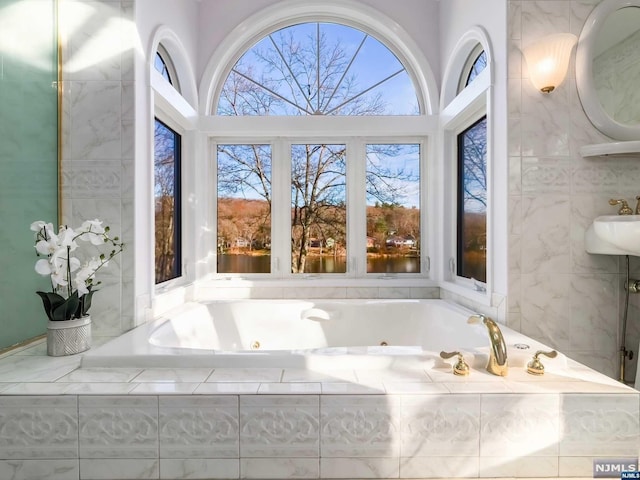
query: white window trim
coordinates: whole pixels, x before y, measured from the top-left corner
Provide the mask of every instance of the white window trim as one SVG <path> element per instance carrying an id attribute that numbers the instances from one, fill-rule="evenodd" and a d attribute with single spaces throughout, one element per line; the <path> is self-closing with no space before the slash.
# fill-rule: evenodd
<path id="1" fill-rule="evenodd" d="M 325 136 L 290 135 L 291 129 L 269 138 L 263 136 L 251 137 L 242 136 L 210 137 L 211 172 L 210 189 L 212 196 L 211 224 L 217 227 L 216 206 L 217 193 L 216 162 L 218 144 L 271 144 L 272 163 L 280 159 L 284 166 L 272 169 L 272 237 L 271 274 L 215 273 L 215 259 L 208 280 L 236 280 L 225 285 L 236 286 L 243 282 L 259 282 L 264 285 L 306 286 L 310 283 L 353 286 L 376 284 L 383 278 L 388 285 L 399 284 L 409 286 L 435 286 L 429 271 L 429 251 L 430 225 L 427 180 L 429 173 L 428 160 L 432 153 L 428 135 L 389 135 L 389 125 L 386 129 L 387 135 L 371 136 L 371 130 L 363 126 L 359 135 L 336 135 L 334 130 Z M 291 274 L 290 224 L 291 186 L 290 153 L 292 144 L 319 143 L 331 144 L 346 144 L 347 151 L 347 272 L 343 274 Z M 421 247 L 420 273 L 384 274 L 366 272 L 366 223 L 365 166 L 366 144 L 386 144 L 384 143 L 420 144 L 420 181 L 421 185 L 420 200 Z M 336 117 L 323 117 L 324 123 L 333 124 Z M 313 117 L 296 117 L 293 121 L 304 123 L 304 119 Z M 260 120 L 269 122 L 270 118 Z"/>
<path id="2" fill-rule="evenodd" d="M 197 145 L 195 132 L 198 124 L 198 115 L 192 104 L 196 104 L 195 97 L 196 90 L 191 69 L 186 57 L 184 48 L 175 34 L 167 27 L 159 27 L 155 32 L 152 49 L 153 55 L 149 56 L 149 89 L 151 125 L 149 143 L 150 158 L 154 158 L 154 127 L 156 117 L 181 136 L 180 166 L 181 170 L 181 210 L 179 214 L 181 219 L 181 271 L 178 277 L 156 284 L 155 279 L 155 236 L 154 193 L 155 173 L 152 160 L 148 168 L 148 190 L 147 199 L 148 205 L 147 228 L 150 233 L 150 259 L 147 272 L 154 305 L 157 301 L 157 296 L 164 293 L 173 298 L 180 288 L 193 282 L 196 278 L 196 240 L 190 233 L 194 231 L 194 224 L 198 214 L 187 201 L 188 192 L 193 192 L 196 188 L 195 164 Z M 185 85 L 184 91 L 179 91 L 164 78 L 154 65 L 156 49 L 162 43 L 165 53 L 171 57 L 167 59 L 175 68 L 176 78 L 180 85 Z M 183 97 L 185 93 L 192 98 L 191 103 Z"/>
<path id="3" fill-rule="evenodd" d="M 443 124 L 444 194 L 443 264 L 443 279 L 442 288 L 464 296 L 485 305 L 490 305 L 493 291 L 493 259 L 495 254 L 492 229 L 493 205 L 492 162 L 491 162 L 493 146 L 492 135 L 492 125 L 490 72 L 488 67 L 444 109 L 442 114 Z M 486 269 L 487 275 L 486 283 L 482 283 L 458 276 L 456 272 L 457 252 L 457 193 L 458 183 L 457 160 L 457 141 L 458 135 L 485 115 L 487 116 L 487 245 Z"/>

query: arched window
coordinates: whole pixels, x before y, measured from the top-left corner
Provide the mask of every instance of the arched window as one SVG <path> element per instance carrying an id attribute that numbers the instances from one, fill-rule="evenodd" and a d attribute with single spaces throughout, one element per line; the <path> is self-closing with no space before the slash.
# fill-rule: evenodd
<path id="1" fill-rule="evenodd" d="M 154 64 L 155 69 L 178 91 L 180 91 L 178 76 L 175 68 L 170 56 L 162 44 L 159 44 L 155 55 Z"/>
<path id="2" fill-rule="evenodd" d="M 426 123 L 424 94 L 415 87 L 415 65 L 408 69 L 392 48 L 363 28 L 331 22 L 299 21 L 244 44 L 253 45 L 231 59 L 220 84 L 211 89 L 219 93 L 210 106 L 215 122 L 210 134 L 214 156 L 216 202 L 217 274 L 259 274 L 283 278 L 303 278 L 305 274 L 363 278 L 369 275 L 383 275 L 424 277 L 428 275 L 426 248 L 426 138 L 437 122 Z"/>
<path id="3" fill-rule="evenodd" d="M 443 158 L 446 181 L 451 187 L 443 213 L 445 220 L 444 254 L 449 260 L 448 269 L 447 288 L 461 287 L 479 293 L 488 303 L 493 288 L 492 263 L 496 255 L 492 248 L 493 242 L 492 232 L 487 228 L 493 211 L 491 200 L 491 139 L 492 117 L 488 99 L 491 85 L 491 51 L 486 32 L 477 26 L 462 36 L 451 56 L 443 84 L 443 97 L 448 103 L 442 111 L 447 120 L 444 126 Z"/>
<path id="4" fill-rule="evenodd" d="M 352 27 L 333 23 L 314 22 L 288 26 L 270 34 L 253 45 L 235 64 L 224 83 L 216 114 L 221 115 L 416 115 L 420 113 L 414 87 L 405 67 L 391 50 L 371 35 Z"/>
<path id="5" fill-rule="evenodd" d="M 458 90 L 459 93 L 461 91 L 467 86 L 487 67 L 487 57 L 484 49 L 481 44 L 478 44 L 471 53 L 468 58 L 461 75 Z"/>

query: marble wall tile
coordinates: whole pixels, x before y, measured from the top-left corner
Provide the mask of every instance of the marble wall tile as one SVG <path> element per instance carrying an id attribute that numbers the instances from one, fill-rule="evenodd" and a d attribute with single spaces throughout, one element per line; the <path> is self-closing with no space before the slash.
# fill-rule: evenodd
<path id="1" fill-rule="evenodd" d="M 440 299 L 440 287 L 411 287 L 410 292 L 410 298 L 417 299 Z"/>
<path id="2" fill-rule="evenodd" d="M 119 198 L 121 191 L 121 183 L 122 177 L 121 166 L 121 162 L 119 161 L 104 161 L 97 164 L 93 162 L 70 161 L 63 164 L 62 175 L 62 193 L 67 198 Z"/>
<path id="3" fill-rule="evenodd" d="M 570 350 L 587 350 L 608 352 L 615 351 L 618 344 L 618 327 L 620 316 L 616 307 L 618 292 L 618 275 L 573 275 L 571 279 L 570 294 L 571 321 L 570 328 Z"/>
<path id="4" fill-rule="evenodd" d="M 240 478 L 245 479 L 314 479 L 319 478 L 319 463 L 318 459 L 312 458 L 290 458 L 280 457 L 278 458 L 244 458 L 240 459 Z"/>
<path id="5" fill-rule="evenodd" d="M 70 459 L 77 458 L 78 444 L 78 426 L 77 403 L 76 397 L 52 396 L 2 396 L 0 400 L 0 458 L 5 460 L 14 459 L 32 460 L 37 459 Z"/>
<path id="6" fill-rule="evenodd" d="M 283 458 L 308 457 L 319 457 L 319 398 L 315 395 L 270 395 L 266 396 L 240 396 L 240 458 L 274 457 Z"/>
<path id="7" fill-rule="evenodd" d="M 402 299 L 407 298 L 411 298 L 411 292 L 410 288 L 404 287 L 387 287 L 381 286 L 379 289 L 379 298 L 391 299 L 402 298 Z"/>
<path id="8" fill-rule="evenodd" d="M 238 397 L 234 396 L 179 396 L 173 397 L 159 396 L 159 426 L 160 458 L 184 459 L 199 458 L 238 458 L 239 452 L 239 430 Z"/>
<path id="9" fill-rule="evenodd" d="M 479 456 L 480 428 L 480 395 L 425 395 L 421 396 L 402 396 L 401 433 L 401 440 L 400 453 L 401 457 L 434 456 Z"/>
<path id="10" fill-rule="evenodd" d="M 371 478 L 375 479 L 390 478 L 399 478 L 400 475 L 399 458 L 320 458 L 320 478 L 353 478 L 362 479 Z"/>
<path id="11" fill-rule="evenodd" d="M 591 395 L 585 394 L 581 395 L 563 394 L 561 398 L 561 409 L 563 421 L 559 452 L 561 456 L 579 456 L 590 455 L 603 457 L 612 456 L 637 456 L 640 437 L 638 398 L 637 394 L 623 395 Z"/>
<path id="12" fill-rule="evenodd" d="M 537 1 L 526 1 L 522 2 L 521 35 L 524 47 L 537 38 L 550 34 L 569 31 L 571 10 L 569 1 L 561 0 L 539 0 Z"/>
<path id="13" fill-rule="evenodd" d="M 80 459 L 80 468 L 82 480 L 146 480 L 159 479 L 160 475 L 159 470 L 159 459 L 124 459 Z"/>
<path id="14" fill-rule="evenodd" d="M 122 27 L 119 2 L 70 2 L 61 11 L 61 15 L 68 25 L 74 25 L 69 30 L 65 54 L 64 77 L 70 80 L 118 80 L 121 75 L 121 60 L 120 56 Z M 78 22 L 76 18 L 83 18 L 83 22 Z M 102 55 L 95 55 L 96 51 L 101 51 Z"/>
<path id="15" fill-rule="evenodd" d="M 474 478 L 479 476 L 479 456 L 466 457 L 462 456 L 431 456 L 429 457 L 413 457 L 400 459 L 400 478 L 417 478 L 421 479 L 428 478 Z"/>
<path id="16" fill-rule="evenodd" d="M 517 478 L 528 477 L 553 478 L 558 476 L 558 456 L 534 456 L 523 457 L 519 456 L 511 457 L 488 457 L 484 456 L 479 458 L 479 473 L 480 477 L 498 478 L 501 477 L 512 477 Z"/>
<path id="17" fill-rule="evenodd" d="M 112 459 L 117 458 L 158 459 L 158 398 L 147 396 L 79 396 L 78 400 L 79 404 L 79 434 L 80 444 L 79 453 L 81 459 Z"/>
<path id="18" fill-rule="evenodd" d="M 571 314 L 569 297 L 571 276 L 557 274 L 551 275 L 539 273 L 532 275 L 522 275 L 521 280 L 522 295 L 521 299 L 522 333 L 563 351 L 567 350 L 570 344 L 570 324 Z"/>
<path id="19" fill-rule="evenodd" d="M 239 478 L 240 472 L 239 459 L 190 459 L 160 459 L 160 479 L 163 480 L 186 479 L 184 480 L 195 479 L 201 480 L 222 479 L 235 479 Z"/>
<path id="20" fill-rule="evenodd" d="M 285 287 L 283 292 L 284 294 L 284 298 L 299 299 L 326 298 L 332 299 L 339 298 L 346 298 L 347 294 L 347 287 L 301 287 L 293 288 Z"/>
<path id="21" fill-rule="evenodd" d="M 395 396 L 380 396 L 376 395 L 362 396 L 341 395 L 337 396 L 326 395 L 321 397 L 321 456 L 325 458 L 332 457 L 398 457 L 400 448 L 400 406 L 399 399 Z"/>
<path id="22" fill-rule="evenodd" d="M 571 181 L 572 165 L 570 160 L 553 158 L 526 157 L 522 159 L 522 190 L 524 194 L 539 194 L 546 193 L 565 194 L 570 191 L 571 185 Z"/>
<path id="23" fill-rule="evenodd" d="M 522 240 L 521 244 L 522 252 L 522 273 L 541 273 L 545 272 L 562 273 L 570 273 L 570 217 L 571 213 L 569 197 L 564 195 L 542 195 L 533 197 L 524 197 L 522 205 L 523 222 L 522 227 Z"/>
<path id="24" fill-rule="evenodd" d="M 379 287 L 349 287 L 346 289 L 347 293 L 347 298 L 379 298 Z"/>
<path id="25" fill-rule="evenodd" d="M 560 435 L 560 397 L 556 394 L 524 395 L 517 394 L 509 395 L 500 395 L 484 394 L 482 398 L 481 408 L 480 443 L 480 457 L 537 457 L 558 455 Z M 483 459 L 481 458 L 481 470 L 483 467 Z"/>
<path id="26" fill-rule="evenodd" d="M 44 460 L 0 460 L 0 477 L 4 480 L 30 480 L 34 479 L 43 480 L 78 480 L 80 475 L 79 468 L 79 463 L 77 459 L 48 459 Z"/>
<path id="27" fill-rule="evenodd" d="M 121 152 L 121 89 L 120 82 L 112 81 L 92 82 L 68 82 L 69 92 L 66 98 L 70 105 L 71 132 L 70 137 L 70 150 L 66 155 L 66 159 L 77 160 L 98 160 L 120 158 Z"/>

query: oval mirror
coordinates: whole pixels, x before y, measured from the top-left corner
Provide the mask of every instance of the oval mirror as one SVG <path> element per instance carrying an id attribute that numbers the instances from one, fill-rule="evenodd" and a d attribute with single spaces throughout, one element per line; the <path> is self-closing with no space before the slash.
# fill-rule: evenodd
<path id="1" fill-rule="evenodd" d="M 579 96 L 585 112 L 595 127 L 605 134 L 617 140 L 640 140 L 640 26 L 640 0 L 605 0 L 596 6 L 588 18 L 579 38 L 576 56 L 576 78 Z"/>

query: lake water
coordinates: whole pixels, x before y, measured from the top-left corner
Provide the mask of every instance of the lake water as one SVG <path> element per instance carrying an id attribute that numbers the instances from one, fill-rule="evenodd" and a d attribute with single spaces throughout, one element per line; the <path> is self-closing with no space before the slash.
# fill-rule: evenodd
<path id="1" fill-rule="evenodd" d="M 248 255 L 218 255 L 218 273 L 270 273 L 270 255 L 253 256 Z M 367 273 L 420 273 L 420 259 L 416 257 L 376 257 L 367 259 Z M 346 273 L 346 259 L 342 257 L 314 257 L 307 257 L 305 273 Z"/>

